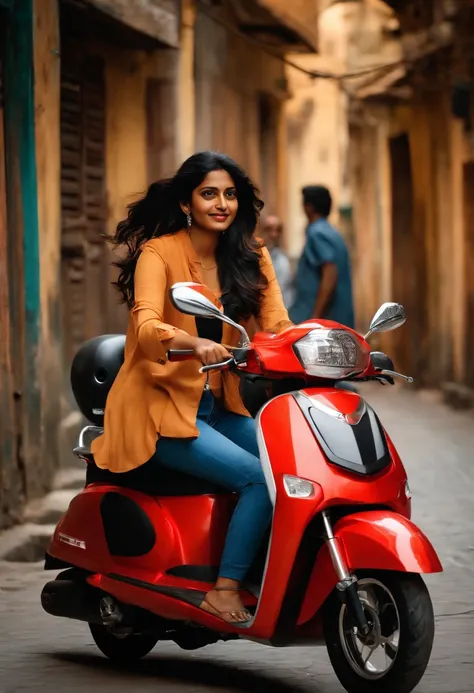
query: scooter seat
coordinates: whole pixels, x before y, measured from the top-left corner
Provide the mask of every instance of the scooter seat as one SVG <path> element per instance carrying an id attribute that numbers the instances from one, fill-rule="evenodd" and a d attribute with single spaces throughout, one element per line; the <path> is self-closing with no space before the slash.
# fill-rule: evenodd
<path id="1" fill-rule="evenodd" d="M 115 473 L 97 467 L 90 452 L 81 456 L 88 459 L 86 478 L 86 486 L 93 484 L 100 484 L 127 488 L 145 493 L 149 495 L 162 497 L 177 496 L 211 495 L 229 493 L 229 491 L 208 481 L 182 473 L 174 471 L 164 467 L 159 467 L 155 464 L 146 463 L 138 468 L 125 473 Z"/>

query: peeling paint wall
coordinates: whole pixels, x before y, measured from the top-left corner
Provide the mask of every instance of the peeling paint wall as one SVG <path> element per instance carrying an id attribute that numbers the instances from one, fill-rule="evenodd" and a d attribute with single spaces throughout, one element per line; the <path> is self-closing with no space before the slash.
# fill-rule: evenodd
<path id="1" fill-rule="evenodd" d="M 35 74 L 35 129 L 39 235 L 41 326 L 39 351 L 41 403 L 41 437 L 40 452 L 42 484 L 44 488 L 49 484 L 54 470 L 59 466 L 58 431 L 61 413 L 62 370 L 58 367 L 61 362 L 60 279 L 60 151 L 59 130 L 60 44 L 58 6 L 54 1 L 46 5 L 40 0 L 34 0 L 34 52 Z"/>

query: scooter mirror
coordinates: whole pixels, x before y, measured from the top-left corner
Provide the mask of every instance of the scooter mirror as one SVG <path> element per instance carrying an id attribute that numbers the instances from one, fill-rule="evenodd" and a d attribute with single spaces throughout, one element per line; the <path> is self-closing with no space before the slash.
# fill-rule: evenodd
<path id="1" fill-rule="evenodd" d="M 406 316 L 404 307 L 400 304 L 391 302 L 387 302 L 382 305 L 373 317 L 369 331 L 365 337 L 366 338 L 375 332 L 387 332 L 398 328 L 406 322 Z"/>
<path id="2" fill-rule="evenodd" d="M 199 285 L 194 286 L 189 283 L 177 283 L 172 286 L 170 290 L 171 301 L 176 309 L 185 314 L 191 315 L 195 317 L 210 318 L 222 318 L 222 309 L 215 305 L 205 294 L 206 287 Z M 201 289 L 204 291 L 196 290 L 196 288 Z"/>
<path id="3" fill-rule="evenodd" d="M 249 336 L 244 328 L 224 314 L 222 307 L 218 301 L 216 306 L 205 294 L 210 291 L 207 287 L 190 283 L 175 283 L 170 290 L 170 298 L 175 308 L 181 312 L 195 317 L 208 318 L 216 318 L 230 325 L 239 331 L 241 336 L 238 347 L 248 347 L 250 343 Z"/>

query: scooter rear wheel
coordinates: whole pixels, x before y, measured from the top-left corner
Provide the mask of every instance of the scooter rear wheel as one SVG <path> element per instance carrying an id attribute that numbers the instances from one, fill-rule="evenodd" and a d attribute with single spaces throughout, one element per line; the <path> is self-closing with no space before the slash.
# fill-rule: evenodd
<path id="1" fill-rule="evenodd" d="M 427 588 L 419 575 L 382 571 L 364 572 L 357 573 L 359 579 L 358 590 L 367 617 L 374 625 L 370 634 L 365 637 L 358 632 L 350 614 L 335 592 L 329 598 L 324 611 L 324 627 L 327 650 L 336 675 L 348 693 L 410 693 L 420 681 L 429 662 L 434 638 L 434 617 L 432 604 Z"/>
<path id="2" fill-rule="evenodd" d="M 89 623 L 89 627 L 95 643 L 99 649 L 105 656 L 114 661 L 126 664 L 130 664 L 138 661 L 151 652 L 158 642 L 159 638 L 152 634 L 133 634 L 117 635 L 112 632 L 107 626 Z"/>

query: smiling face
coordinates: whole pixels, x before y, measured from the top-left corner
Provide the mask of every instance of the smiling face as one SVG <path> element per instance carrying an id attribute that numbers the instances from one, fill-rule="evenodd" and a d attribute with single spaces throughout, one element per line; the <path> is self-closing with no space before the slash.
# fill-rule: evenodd
<path id="1" fill-rule="evenodd" d="M 183 210 L 186 214 L 191 213 L 193 225 L 205 231 L 222 232 L 229 228 L 237 215 L 238 203 L 235 185 L 229 174 L 224 170 L 217 170 L 209 173 L 198 187 L 193 190 L 191 204 L 182 206 Z"/>

